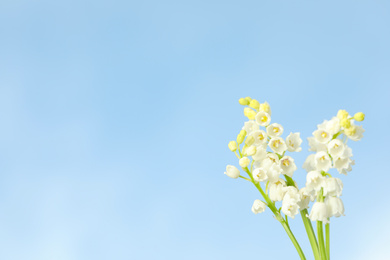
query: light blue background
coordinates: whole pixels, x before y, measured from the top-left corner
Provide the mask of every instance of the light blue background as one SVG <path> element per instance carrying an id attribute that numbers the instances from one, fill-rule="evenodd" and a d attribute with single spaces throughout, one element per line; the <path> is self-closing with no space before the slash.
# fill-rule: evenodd
<path id="1" fill-rule="evenodd" d="M 271 104 L 274 122 L 282 123 L 286 132 L 300 131 L 304 140 L 303 151 L 295 156 L 299 169 L 295 174 L 300 186 L 304 185 L 305 172 L 300 167 L 308 154 L 306 139 L 323 119 L 332 118 L 341 107 L 353 113 L 361 111 L 366 112 L 365 137 L 361 142 L 351 144 L 356 162 L 353 172 L 343 179 L 346 217 L 335 219 L 331 225 L 332 259 L 386 259 L 388 232 L 389 163 L 390 55 L 390 3 L 386 1 L 84 1 L 33 1 L 1 0 L 0 8 L 0 260 L 193 259 L 298 259 L 295 250 L 281 227 L 268 212 L 255 216 L 250 210 L 253 200 L 260 197 L 254 187 L 242 180 L 233 180 L 223 175 L 226 164 L 238 164 L 226 145 L 235 138 L 245 119 L 237 99 L 248 95 Z M 309 258 L 313 257 L 299 216 L 291 226 Z"/>

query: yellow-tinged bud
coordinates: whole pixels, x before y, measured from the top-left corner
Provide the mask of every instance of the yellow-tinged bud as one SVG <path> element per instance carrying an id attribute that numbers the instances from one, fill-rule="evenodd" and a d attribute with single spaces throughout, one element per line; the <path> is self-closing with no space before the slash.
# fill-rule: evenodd
<path id="1" fill-rule="evenodd" d="M 240 133 L 242 135 L 245 137 L 247 134 L 246 130 L 241 130 Z"/>
<path id="2" fill-rule="evenodd" d="M 245 99 L 249 102 L 253 99 L 249 97 L 245 97 Z"/>
<path id="3" fill-rule="evenodd" d="M 241 105 L 245 105 L 243 106 L 248 105 L 249 105 L 250 102 L 246 99 L 245 98 L 240 98 L 239 101 L 240 106 Z"/>
<path id="4" fill-rule="evenodd" d="M 247 108 L 244 108 L 244 114 L 247 118 L 248 116 L 248 119 L 253 120 L 255 118 L 256 114 L 256 112 L 250 108 L 249 107 L 245 107 Z"/>
<path id="5" fill-rule="evenodd" d="M 255 138 L 252 136 L 248 136 L 245 141 L 245 143 L 247 146 L 251 146 L 255 141 Z"/>
<path id="6" fill-rule="evenodd" d="M 236 141 L 230 141 L 228 145 L 229 149 L 233 152 L 237 150 L 237 145 Z"/>
<path id="7" fill-rule="evenodd" d="M 257 100 L 253 99 L 250 101 L 250 102 L 249 106 L 257 110 L 259 109 L 260 105 L 260 104 Z"/>
<path id="8" fill-rule="evenodd" d="M 363 121 L 365 118 L 365 114 L 361 112 L 359 112 L 355 114 L 353 118 L 357 121 Z"/>
<path id="9" fill-rule="evenodd" d="M 256 154 L 257 150 L 255 146 L 251 146 L 245 149 L 245 155 L 250 156 L 252 156 Z"/>
<path id="10" fill-rule="evenodd" d="M 349 114 L 348 113 L 346 110 L 339 110 L 337 114 L 337 117 L 341 120 L 348 117 Z"/>
<path id="11" fill-rule="evenodd" d="M 341 120 L 340 123 L 341 126 L 346 129 L 350 127 L 351 125 L 351 123 L 349 119 L 347 118 L 345 118 Z"/>
<path id="12" fill-rule="evenodd" d="M 262 103 L 261 105 L 260 103 L 259 110 L 262 111 L 263 111 L 267 113 L 270 113 L 270 107 L 268 103 Z"/>
<path id="13" fill-rule="evenodd" d="M 237 143 L 239 144 L 243 143 L 244 139 L 245 139 L 245 135 L 239 134 L 237 137 Z"/>
<path id="14" fill-rule="evenodd" d="M 351 136 L 355 134 L 356 132 L 356 126 L 350 126 L 349 128 L 345 129 L 344 130 L 344 131 L 347 136 Z"/>

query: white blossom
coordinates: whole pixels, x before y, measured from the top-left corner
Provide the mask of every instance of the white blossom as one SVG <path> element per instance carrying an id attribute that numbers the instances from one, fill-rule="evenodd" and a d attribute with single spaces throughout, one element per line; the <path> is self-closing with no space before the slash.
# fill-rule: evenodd
<path id="1" fill-rule="evenodd" d="M 253 172 L 253 179 L 257 182 L 261 182 L 267 180 L 268 178 L 266 170 L 260 167 L 261 168 L 255 168 Z"/>
<path id="2" fill-rule="evenodd" d="M 270 124 L 266 129 L 268 136 L 273 137 L 277 137 L 281 136 L 284 130 L 282 126 L 280 124 L 274 123 L 272 124 Z"/>
<path id="3" fill-rule="evenodd" d="M 316 171 L 311 171 L 307 174 L 306 179 L 306 183 L 307 191 L 310 192 L 314 190 L 314 191 L 318 192 L 324 186 L 325 178 L 320 172 Z"/>
<path id="4" fill-rule="evenodd" d="M 302 167 L 304 169 L 308 172 L 312 171 L 316 169 L 314 163 L 315 154 L 310 154 L 306 159 Z"/>
<path id="5" fill-rule="evenodd" d="M 235 166 L 231 165 L 227 165 L 226 168 L 226 172 L 224 174 L 228 175 L 227 176 L 235 179 L 239 177 L 240 176 L 240 172 Z"/>
<path id="6" fill-rule="evenodd" d="M 300 198 L 301 198 L 299 202 L 298 201 L 298 205 L 301 211 L 302 210 L 308 208 L 309 206 L 310 201 L 313 201 L 315 197 L 313 194 L 313 192 L 309 193 L 306 187 L 304 187 L 299 190 Z"/>
<path id="7" fill-rule="evenodd" d="M 333 158 L 333 167 L 337 169 L 339 173 L 347 175 L 347 171 L 348 172 L 352 170 L 352 165 L 355 165 L 354 160 L 351 159 L 352 155 L 352 150 L 350 147 L 346 146 L 342 155 L 338 157 Z"/>
<path id="8" fill-rule="evenodd" d="M 252 209 L 251 209 L 254 214 L 256 214 L 261 213 L 265 211 L 267 205 L 262 201 L 257 199 L 258 200 L 255 200 L 252 206 Z"/>
<path id="9" fill-rule="evenodd" d="M 282 154 L 286 151 L 287 147 L 285 142 L 282 138 L 278 137 L 273 137 L 269 142 L 269 146 L 273 152 L 280 154 Z"/>
<path id="10" fill-rule="evenodd" d="M 302 139 L 300 138 L 300 134 L 299 132 L 297 133 L 291 133 L 287 136 L 286 141 L 287 148 L 289 152 L 299 152 L 303 149 L 300 146 L 302 142 Z"/>
<path id="11" fill-rule="evenodd" d="M 314 164 L 317 170 L 326 172 L 330 169 L 331 165 L 331 159 L 327 153 L 328 152 L 320 151 L 315 154 L 314 160 Z"/>
<path id="12" fill-rule="evenodd" d="M 343 184 L 341 180 L 342 179 L 330 177 L 325 179 L 323 192 L 324 191 L 323 195 L 326 196 L 335 196 L 340 197 L 342 194 Z"/>
<path id="13" fill-rule="evenodd" d="M 253 155 L 252 156 L 253 160 L 257 161 L 261 161 L 265 159 L 267 154 L 266 150 L 265 148 L 261 146 L 257 146 L 256 149 L 256 153 Z"/>
<path id="14" fill-rule="evenodd" d="M 254 145 L 257 146 L 262 146 L 266 147 L 267 145 L 267 134 L 262 130 L 258 130 L 251 132 L 251 134 L 250 135 L 254 137 L 255 140 Z"/>
<path id="15" fill-rule="evenodd" d="M 321 221 L 325 223 L 328 223 L 328 212 L 326 204 L 323 202 L 318 202 L 318 201 L 313 204 L 309 217 L 311 221 Z"/>
<path id="16" fill-rule="evenodd" d="M 285 189 L 285 194 L 283 198 L 282 205 L 282 209 L 281 209 L 284 214 L 292 218 L 294 218 L 297 213 L 298 215 L 300 209 L 298 203 L 299 203 L 301 198 L 299 192 L 296 187 L 290 186 L 286 188 Z"/>
<path id="17" fill-rule="evenodd" d="M 284 157 L 280 159 L 280 165 L 282 169 L 284 174 L 289 175 L 287 176 L 292 177 L 294 172 L 297 168 L 296 166 L 293 158 L 289 156 L 284 156 Z"/>
<path id="18" fill-rule="evenodd" d="M 327 149 L 327 144 L 325 143 L 321 143 L 316 140 L 315 137 L 308 137 L 309 147 L 309 151 L 317 152 L 320 151 L 326 151 Z"/>
<path id="19" fill-rule="evenodd" d="M 251 135 L 252 132 L 259 130 L 259 126 L 254 120 L 250 120 L 244 123 L 244 127 L 242 129 L 246 131 L 247 135 Z"/>
<path id="20" fill-rule="evenodd" d="M 269 189 L 269 198 L 273 201 L 280 201 L 282 200 L 285 193 L 285 189 L 286 185 L 285 181 L 283 179 L 279 178 L 276 182 L 270 184 Z"/>
<path id="21" fill-rule="evenodd" d="M 271 120 L 271 116 L 267 113 L 263 111 L 261 111 L 256 114 L 255 119 L 257 124 L 264 127 L 268 126 Z"/>
<path id="22" fill-rule="evenodd" d="M 331 140 L 332 136 L 332 135 L 325 130 L 323 129 L 318 129 L 314 131 L 313 134 L 314 137 L 317 142 L 324 144 L 328 143 Z"/>
<path id="23" fill-rule="evenodd" d="M 336 157 L 342 155 L 344 151 L 345 147 L 343 142 L 339 139 L 332 139 L 327 145 L 327 149 L 329 153 L 332 157 Z"/>
<path id="24" fill-rule="evenodd" d="M 282 172 L 282 170 L 279 164 L 277 163 L 275 163 L 271 165 L 267 170 L 268 181 L 271 183 L 273 183 L 279 180 L 279 177 Z"/>
<path id="25" fill-rule="evenodd" d="M 317 126 L 318 128 L 324 130 L 331 135 L 332 138 L 333 136 L 333 135 L 339 132 L 340 130 L 340 119 L 336 117 L 334 117 L 330 120 L 324 120 L 323 123 L 322 123 Z"/>
<path id="26" fill-rule="evenodd" d="M 343 203 L 341 199 L 337 197 L 330 196 L 325 199 L 325 203 L 327 207 L 328 215 L 330 217 L 334 216 L 336 217 L 340 217 L 342 214 L 344 217 L 344 207 Z"/>
<path id="27" fill-rule="evenodd" d="M 363 136 L 363 134 L 365 131 L 362 126 L 355 126 L 355 133 L 352 135 L 347 137 L 350 139 L 354 141 L 359 141 Z"/>
<path id="28" fill-rule="evenodd" d="M 245 149 L 245 155 L 247 156 L 251 156 L 255 155 L 257 151 L 256 146 L 253 145 L 248 147 Z"/>

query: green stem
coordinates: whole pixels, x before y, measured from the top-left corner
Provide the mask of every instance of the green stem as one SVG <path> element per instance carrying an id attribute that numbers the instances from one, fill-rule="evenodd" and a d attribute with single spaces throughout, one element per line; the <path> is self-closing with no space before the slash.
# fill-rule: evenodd
<path id="1" fill-rule="evenodd" d="M 319 245 L 319 249 L 321 257 L 321 260 L 326 260 L 326 254 L 324 240 L 323 229 L 323 225 L 322 221 L 317 221 L 317 232 Z"/>
<path id="2" fill-rule="evenodd" d="M 292 232 L 287 223 L 283 218 L 277 209 L 274 204 L 263 190 L 260 185 L 260 184 L 255 182 L 251 173 L 247 167 L 246 167 L 242 169 L 248 174 L 251 179 L 253 184 L 254 184 L 261 194 L 266 201 L 268 206 L 273 213 L 274 213 L 275 217 L 282 225 L 289 237 L 296 249 L 301 259 L 302 260 L 306 260 L 305 256 L 298 242 Z"/>
<path id="3" fill-rule="evenodd" d="M 318 245 L 316 237 L 311 222 L 307 217 L 308 213 L 307 209 L 305 209 L 301 211 L 301 214 L 302 220 L 304 224 L 312 249 L 315 260 L 320 260 L 320 257 L 318 249 Z"/>
<path id="4" fill-rule="evenodd" d="M 327 260 L 330 260 L 330 223 L 328 223 L 325 225 L 326 239 L 326 248 Z"/>

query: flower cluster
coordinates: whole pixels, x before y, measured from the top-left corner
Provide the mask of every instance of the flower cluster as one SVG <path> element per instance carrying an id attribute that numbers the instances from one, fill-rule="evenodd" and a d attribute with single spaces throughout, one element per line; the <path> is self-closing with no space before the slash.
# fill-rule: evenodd
<path id="1" fill-rule="evenodd" d="M 364 121 L 364 114 L 360 112 L 351 117 L 345 110 L 340 110 L 337 116 L 318 125 L 312 136 L 308 138 L 310 149 L 308 150 L 315 152 L 307 157 L 303 167 L 308 172 L 306 186 L 300 189 L 297 184 L 292 178 L 297 167 L 293 158 L 285 152 L 300 152 L 302 140 L 299 133 L 289 133 L 284 140 L 282 136 L 284 132 L 283 126 L 277 123 L 271 123 L 271 108 L 267 102 L 261 103 L 254 99 L 247 97 L 239 100 L 240 104 L 245 106 L 244 115 L 248 118 L 237 137 L 236 141 L 229 142 L 228 147 L 238 157 L 240 167 L 250 176 L 248 180 L 261 187 L 262 183 L 265 187 L 266 203 L 256 199 L 251 210 L 256 214 L 264 211 L 266 206 L 270 207 L 271 203 L 276 209 L 275 202 L 281 202 L 281 206 L 277 211 L 282 213 L 286 216 L 293 218 L 301 211 L 308 208 L 310 201 L 316 201 L 313 206 L 309 218 L 313 221 L 322 221 L 327 223 L 330 217 L 344 215 L 344 207 L 340 197 L 342 193 L 343 183 L 339 178 L 332 177 L 328 172 L 331 168 L 335 168 L 340 173 L 345 175 L 350 171 L 353 164 L 351 148 L 346 145 L 348 139 L 355 141 L 361 140 L 364 131 L 362 127 L 355 125 L 355 121 Z M 227 165 L 225 174 L 232 178 L 246 178 L 240 175 L 240 170 L 232 165 Z"/>

